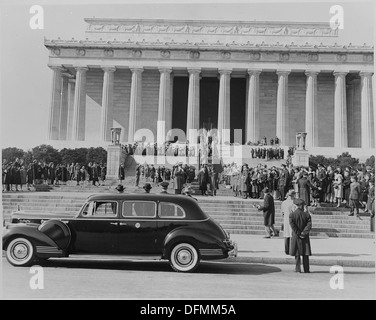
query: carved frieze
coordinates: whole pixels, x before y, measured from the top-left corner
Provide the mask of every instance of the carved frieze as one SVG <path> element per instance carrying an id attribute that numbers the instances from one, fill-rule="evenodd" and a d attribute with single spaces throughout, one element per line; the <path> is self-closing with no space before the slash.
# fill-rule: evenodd
<path id="1" fill-rule="evenodd" d="M 364 54 L 363 57 L 363 61 L 365 62 L 372 63 L 374 58 L 373 55 L 374 54 Z"/>
<path id="2" fill-rule="evenodd" d="M 289 61 L 290 60 L 290 56 L 289 53 L 280 53 L 279 56 L 280 61 L 285 62 L 285 61 Z"/>
<path id="3" fill-rule="evenodd" d="M 313 62 L 317 62 L 319 59 L 319 55 L 316 53 L 312 53 L 308 55 L 308 61 Z"/>
<path id="4" fill-rule="evenodd" d="M 223 51 L 225 52 L 221 52 L 221 55 L 222 59 L 227 59 L 227 60 L 231 58 L 231 52 L 227 51 Z"/>
<path id="5" fill-rule="evenodd" d="M 51 48 L 51 53 L 56 56 L 58 56 L 62 53 L 61 52 L 60 48 L 53 48 L 52 50 Z"/>
<path id="6" fill-rule="evenodd" d="M 132 56 L 136 58 L 140 58 L 142 55 L 142 51 L 140 50 L 133 50 L 132 52 Z"/>
<path id="7" fill-rule="evenodd" d="M 250 54 L 250 56 L 251 60 L 255 61 L 259 61 L 261 58 L 261 53 L 257 52 L 254 52 Z"/>
<path id="8" fill-rule="evenodd" d="M 190 51 L 189 54 L 190 59 L 199 59 L 200 57 L 200 52 L 196 50 L 192 51 Z"/>
<path id="9" fill-rule="evenodd" d="M 183 34 L 218 35 L 260 35 L 283 36 L 292 36 L 307 37 L 311 36 L 334 37 L 338 35 L 338 29 L 332 28 L 326 23 L 282 23 L 284 22 L 265 23 L 253 21 L 252 22 L 230 21 L 225 22 L 221 21 L 187 21 L 165 20 L 136 20 L 96 19 L 84 19 L 88 23 L 87 32 L 114 33 L 122 33 Z"/>
<path id="10" fill-rule="evenodd" d="M 76 48 L 76 55 L 79 56 L 85 56 L 86 52 L 86 50 L 82 48 L 78 48 L 77 50 Z"/>
<path id="11" fill-rule="evenodd" d="M 110 49 L 105 49 L 104 51 L 104 55 L 107 57 L 113 57 L 114 53 L 114 50 Z"/>
<path id="12" fill-rule="evenodd" d="M 160 53 L 163 58 L 169 58 L 171 54 L 172 53 L 168 50 L 162 50 Z"/>
<path id="13" fill-rule="evenodd" d="M 341 62 L 345 62 L 347 59 L 347 54 L 337 54 L 336 59 L 337 57 L 337 61 Z"/>

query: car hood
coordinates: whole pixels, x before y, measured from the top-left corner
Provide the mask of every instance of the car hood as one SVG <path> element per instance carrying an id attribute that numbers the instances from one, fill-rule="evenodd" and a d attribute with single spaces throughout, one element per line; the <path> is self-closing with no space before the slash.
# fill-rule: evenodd
<path id="1" fill-rule="evenodd" d="M 71 219 L 76 215 L 74 214 L 67 214 L 45 213 L 41 213 L 22 211 L 16 211 L 11 214 L 11 223 L 33 223 L 40 224 L 44 221 L 54 219 L 60 219 L 58 220 L 67 219 Z"/>

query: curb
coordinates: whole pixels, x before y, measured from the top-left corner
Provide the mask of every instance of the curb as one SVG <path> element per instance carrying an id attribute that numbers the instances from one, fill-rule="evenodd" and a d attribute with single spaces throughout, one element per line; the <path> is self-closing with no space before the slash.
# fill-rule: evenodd
<path id="1" fill-rule="evenodd" d="M 370 268 L 375 268 L 375 261 L 359 260 L 349 260 L 327 259 L 318 259 L 313 256 L 310 259 L 310 266 L 336 266 L 347 267 Z M 245 257 L 239 256 L 235 258 L 233 257 L 225 259 L 217 260 L 222 262 L 229 263 L 246 263 L 269 264 L 284 264 L 295 265 L 295 261 L 294 257 L 285 257 L 287 258 L 279 257 Z"/>

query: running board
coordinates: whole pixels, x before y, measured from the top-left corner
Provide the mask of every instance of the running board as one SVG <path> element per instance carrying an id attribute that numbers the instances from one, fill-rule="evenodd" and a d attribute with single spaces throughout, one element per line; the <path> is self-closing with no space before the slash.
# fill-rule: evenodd
<path id="1" fill-rule="evenodd" d="M 100 261 L 109 260 L 125 260 L 123 261 L 130 260 L 143 260 L 147 261 L 154 260 L 162 260 L 162 259 L 161 255 L 104 255 L 92 254 L 94 255 L 86 254 L 70 254 L 68 259 L 81 260 L 102 260 Z"/>

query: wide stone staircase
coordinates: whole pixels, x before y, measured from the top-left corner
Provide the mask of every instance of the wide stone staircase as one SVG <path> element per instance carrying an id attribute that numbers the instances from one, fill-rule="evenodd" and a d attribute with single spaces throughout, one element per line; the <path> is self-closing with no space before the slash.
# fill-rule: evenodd
<path id="1" fill-rule="evenodd" d="M 3 193 L 2 200 L 3 220 L 9 224 L 11 212 L 19 210 L 32 213 L 49 213 L 53 216 L 66 215 L 74 216 L 79 210 L 85 200 L 90 194 L 100 192 L 115 192 L 109 187 L 94 187 L 97 192 L 58 192 L 33 192 Z M 195 195 L 199 201 L 199 204 L 205 212 L 220 223 L 224 229 L 232 234 L 242 234 L 263 235 L 264 231 L 263 218 L 262 213 L 252 206 L 261 200 L 243 199 L 231 197 L 217 197 L 199 196 Z M 369 216 L 364 215 L 358 218 L 348 216 L 348 209 L 325 206 L 324 207 L 310 208 L 313 224 L 312 236 L 323 237 L 370 238 L 374 238 L 374 233 L 370 233 L 370 220 Z M 276 201 L 276 228 L 280 231 L 283 220 L 280 210 L 280 203 Z M 142 192 L 142 189 L 137 189 L 136 192 Z"/>

